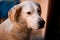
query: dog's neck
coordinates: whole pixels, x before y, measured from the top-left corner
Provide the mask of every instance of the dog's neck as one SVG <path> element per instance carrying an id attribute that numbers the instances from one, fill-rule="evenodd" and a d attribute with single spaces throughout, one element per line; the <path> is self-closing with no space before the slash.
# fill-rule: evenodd
<path id="1" fill-rule="evenodd" d="M 31 34 L 31 29 L 28 29 L 26 25 L 22 23 L 12 22 L 14 23 L 14 27 L 11 34 L 15 36 L 17 39 L 22 40 L 29 40 L 30 32 Z"/>
<path id="2" fill-rule="evenodd" d="M 31 32 L 31 29 L 28 29 L 26 25 L 21 23 L 18 23 L 14 21 L 12 22 L 10 21 L 10 19 L 8 19 L 3 23 L 6 24 L 7 26 L 4 25 L 4 30 L 3 30 L 3 33 L 0 33 L 5 36 L 0 39 L 5 40 L 6 39 L 6 40 L 28 40 Z M 5 22 L 8 22 L 8 23 Z M 5 38 L 5 39 L 2 38 Z M 8 24 L 9 23 L 9 25 Z M 11 25 L 9 26 L 9 25 Z M 10 29 L 10 28 L 12 28 Z M 2 30 L 0 29 L 0 30 Z M 7 29 L 6 29 L 7 28 Z"/>

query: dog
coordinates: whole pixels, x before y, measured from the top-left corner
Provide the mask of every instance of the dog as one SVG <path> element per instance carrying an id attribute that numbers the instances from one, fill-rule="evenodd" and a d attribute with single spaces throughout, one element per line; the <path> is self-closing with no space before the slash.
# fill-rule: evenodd
<path id="1" fill-rule="evenodd" d="M 25 1 L 21 3 L 14 6 L 10 9 L 8 13 L 8 17 L 4 22 L 0 24 L 0 40 L 29 40 L 29 37 L 32 30 L 36 30 L 44 27 L 45 22 L 41 16 L 41 8 L 40 4 L 39 4 L 35 2 L 29 1 Z"/>

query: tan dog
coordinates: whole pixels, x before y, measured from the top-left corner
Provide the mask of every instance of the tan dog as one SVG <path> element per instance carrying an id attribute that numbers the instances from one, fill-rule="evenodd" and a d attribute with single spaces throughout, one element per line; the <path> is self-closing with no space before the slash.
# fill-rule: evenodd
<path id="1" fill-rule="evenodd" d="M 21 4 L 16 5 L 12 8 L 10 10 L 8 13 L 9 15 L 8 14 L 8 19 L 1 24 L 0 25 L 0 40 L 30 40 L 28 39 L 31 32 L 31 29 L 36 29 L 43 28 L 45 22 L 44 21 L 41 17 L 40 14 L 41 16 L 41 9 L 40 5 L 34 2 L 30 1 L 24 1 L 26 2 L 22 2 Z"/>

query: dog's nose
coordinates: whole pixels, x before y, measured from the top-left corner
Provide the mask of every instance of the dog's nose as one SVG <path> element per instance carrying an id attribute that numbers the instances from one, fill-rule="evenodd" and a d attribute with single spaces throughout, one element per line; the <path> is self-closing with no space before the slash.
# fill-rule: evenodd
<path id="1" fill-rule="evenodd" d="M 39 24 L 39 29 L 43 28 L 45 23 L 45 22 L 46 21 L 42 20 L 38 22 Z"/>

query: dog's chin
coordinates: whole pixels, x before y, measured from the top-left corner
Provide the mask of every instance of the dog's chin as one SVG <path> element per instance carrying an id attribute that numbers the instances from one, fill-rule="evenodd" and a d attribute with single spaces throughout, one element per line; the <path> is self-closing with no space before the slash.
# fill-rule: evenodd
<path id="1" fill-rule="evenodd" d="M 38 30 L 40 28 L 27 28 L 30 30 Z"/>
<path id="2" fill-rule="evenodd" d="M 40 28 L 30 28 L 33 30 L 38 30 Z"/>
<path id="3" fill-rule="evenodd" d="M 42 25 L 39 25 L 35 27 L 31 28 L 33 27 L 27 28 L 33 30 L 38 30 L 44 28 L 44 24 L 40 24 Z"/>

